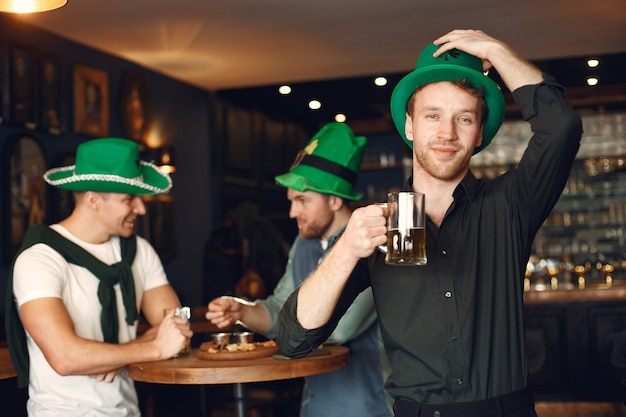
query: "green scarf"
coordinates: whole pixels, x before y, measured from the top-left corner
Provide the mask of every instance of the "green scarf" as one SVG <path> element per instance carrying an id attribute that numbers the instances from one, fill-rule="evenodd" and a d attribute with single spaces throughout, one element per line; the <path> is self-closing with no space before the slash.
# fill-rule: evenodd
<path id="1" fill-rule="evenodd" d="M 118 316 L 114 285 L 120 283 L 123 301 L 126 312 L 126 321 L 127 325 L 133 325 L 138 318 L 134 282 L 131 268 L 136 252 L 136 237 L 120 238 L 122 261 L 112 265 L 107 265 L 99 260 L 79 246 L 68 240 L 52 229 L 44 225 L 33 225 L 26 232 L 23 243 L 16 256 L 26 249 L 38 243 L 44 243 L 62 255 L 68 263 L 85 267 L 99 279 L 98 297 L 102 307 L 101 318 L 101 324 L 105 343 L 118 343 Z M 29 366 L 29 360 L 26 341 L 26 335 L 17 310 L 17 305 L 13 296 L 13 276 L 14 260 L 9 273 L 5 309 L 5 322 L 8 343 L 11 359 L 18 376 L 18 387 L 22 388 L 28 386 Z"/>

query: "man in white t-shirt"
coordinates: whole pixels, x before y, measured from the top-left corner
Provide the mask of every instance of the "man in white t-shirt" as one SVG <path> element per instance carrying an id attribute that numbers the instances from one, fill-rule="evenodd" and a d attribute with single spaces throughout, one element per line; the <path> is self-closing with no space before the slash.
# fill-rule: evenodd
<path id="1" fill-rule="evenodd" d="M 29 416 L 140 416 L 137 394 L 125 366 L 134 362 L 160 360 L 171 357 L 188 345 L 192 334 L 185 319 L 174 317 L 174 309 L 164 317 L 164 309 L 180 306 L 179 299 L 168 281 L 159 257 L 148 241 L 134 234 L 137 217 L 146 213 L 140 195 L 165 193 L 172 187 L 171 179 L 152 164 L 138 160 L 137 143 L 123 139 L 106 138 L 88 141 L 78 146 L 75 165 L 52 169 L 43 175 L 50 185 L 74 192 L 75 208 L 69 217 L 51 226 L 36 225 L 29 230 L 14 263 L 10 277 L 7 310 L 7 335 L 13 363 L 18 373 L 18 386 L 29 386 L 29 397 L 27 408 Z M 141 312 L 152 327 L 137 338 L 137 320 Z"/>

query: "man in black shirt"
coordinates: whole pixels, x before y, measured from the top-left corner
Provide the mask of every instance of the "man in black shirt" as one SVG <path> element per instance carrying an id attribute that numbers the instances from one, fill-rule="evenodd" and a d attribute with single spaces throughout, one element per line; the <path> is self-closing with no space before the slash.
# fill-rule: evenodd
<path id="1" fill-rule="evenodd" d="M 304 356 L 325 340 L 360 290 L 372 286 L 383 337 L 392 370 L 385 387 L 395 400 L 395 416 L 535 416 L 533 396 L 526 390 L 527 374 L 523 318 L 523 278 L 534 236 L 560 196 L 579 146 L 582 133 L 581 119 L 565 100 L 563 89 L 556 81 L 516 54 L 510 47 L 478 30 L 454 30 L 437 39 L 420 54 L 416 69 L 400 80 L 391 97 L 391 113 L 399 133 L 413 151 L 413 174 L 404 187 L 426 194 L 428 265 L 420 267 L 387 266 L 377 246 L 386 244 L 386 221 L 382 207 L 374 204 L 355 210 L 345 232 L 318 268 L 289 299 L 282 310 L 276 338 L 284 355 L 295 357 Z M 523 118 L 529 122 L 534 134 L 518 166 L 496 179 L 476 179 L 469 169 L 470 157 L 488 145 L 504 120 L 504 99 L 498 86 L 483 73 L 494 67 L 519 105 Z"/>

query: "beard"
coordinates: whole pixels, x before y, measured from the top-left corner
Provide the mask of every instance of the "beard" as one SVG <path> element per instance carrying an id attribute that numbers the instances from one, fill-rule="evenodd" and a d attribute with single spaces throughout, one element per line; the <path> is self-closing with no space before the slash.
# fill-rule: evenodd
<path id="1" fill-rule="evenodd" d="M 456 156 L 452 159 L 444 161 L 437 160 L 429 150 L 428 148 L 418 151 L 414 151 L 414 157 L 418 166 L 429 175 L 441 181 L 448 181 L 455 180 L 465 175 L 469 167 L 470 159 L 472 155 L 471 153 Z"/>
<path id="2" fill-rule="evenodd" d="M 309 223 L 310 222 L 302 223 L 298 223 L 298 232 L 301 237 L 305 239 L 320 238 L 328 231 L 331 223 L 331 219 L 316 219 L 316 221 Z"/>

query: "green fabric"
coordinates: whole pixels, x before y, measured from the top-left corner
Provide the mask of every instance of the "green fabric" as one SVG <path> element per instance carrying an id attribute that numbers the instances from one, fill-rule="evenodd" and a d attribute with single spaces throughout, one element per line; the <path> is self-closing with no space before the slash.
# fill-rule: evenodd
<path id="1" fill-rule="evenodd" d="M 105 343 L 118 343 L 118 323 L 117 304 L 114 288 L 115 284 L 120 283 L 123 301 L 126 312 L 126 321 L 128 325 L 133 325 L 138 318 L 134 281 L 131 268 L 136 252 L 136 237 L 120 238 L 122 261 L 109 266 L 99 260 L 79 246 L 63 237 L 57 232 L 45 225 L 32 225 L 26 233 L 23 243 L 19 250 L 18 255 L 26 249 L 38 243 L 44 243 L 62 255 L 68 263 L 85 267 L 99 279 L 98 296 L 102 306 L 101 323 Z M 21 322 L 13 295 L 13 277 L 14 259 L 9 276 L 6 295 L 5 312 L 6 330 L 11 359 L 18 376 L 18 387 L 22 388 L 28 385 L 29 363 L 25 331 Z"/>
<path id="2" fill-rule="evenodd" d="M 355 136 L 350 127 L 344 123 L 333 122 L 325 125 L 311 138 L 303 150 L 298 152 L 289 172 L 275 177 L 275 181 L 280 185 L 302 192 L 309 191 L 338 196 L 348 200 L 356 201 L 362 199 L 362 193 L 355 192 L 358 173 L 360 168 L 367 139 L 362 136 Z"/>
<path id="3" fill-rule="evenodd" d="M 81 191 L 115 192 L 124 194 L 143 195 L 159 194 L 168 192 L 172 185 L 171 178 L 152 163 L 139 160 L 138 143 L 126 139 L 116 138 L 102 138 L 88 141 L 78 145 L 75 165 L 53 168 L 45 172 L 43 176 L 44 180 L 54 187 L 68 190 Z"/>

